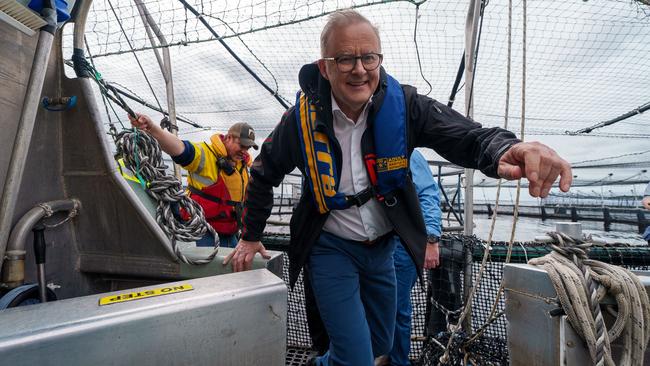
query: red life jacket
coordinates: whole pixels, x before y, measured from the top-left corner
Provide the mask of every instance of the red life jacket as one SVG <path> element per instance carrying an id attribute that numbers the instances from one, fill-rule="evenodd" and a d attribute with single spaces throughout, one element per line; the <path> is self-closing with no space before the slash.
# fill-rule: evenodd
<path id="1" fill-rule="evenodd" d="M 218 167 L 218 161 L 225 149 L 222 141 L 223 137 L 215 134 L 211 139 L 212 147 L 205 143 L 199 145 L 206 157 L 206 165 L 211 164 L 209 168 L 195 173 L 203 175 L 200 177 L 191 173 L 188 179 L 189 196 L 203 208 L 206 220 L 212 225 L 217 233 L 224 235 L 232 235 L 237 233 L 241 227 L 242 205 L 248 180 L 248 167 L 250 163 L 250 156 L 246 153 L 244 160 L 240 163 L 227 162 L 232 164 L 234 171 L 229 176 L 224 169 Z M 189 216 L 183 209 L 181 213 L 183 219 L 189 219 Z M 206 182 L 198 182 L 199 178 Z M 198 186 L 191 184 L 195 181 Z"/>
<path id="2" fill-rule="evenodd" d="M 220 176 L 217 183 L 199 190 L 191 186 L 187 187 L 190 191 L 190 197 L 198 203 L 203 208 L 206 220 L 212 225 L 217 233 L 225 235 L 232 235 L 238 232 L 241 227 L 241 222 L 242 202 L 232 201 L 229 191 L 223 179 Z M 190 219 L 186 213 L 184 219 Z"/>

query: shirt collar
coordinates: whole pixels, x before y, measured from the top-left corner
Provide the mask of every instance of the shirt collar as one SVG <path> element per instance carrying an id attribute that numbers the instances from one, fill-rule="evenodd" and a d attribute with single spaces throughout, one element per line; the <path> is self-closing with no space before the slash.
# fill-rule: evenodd
<path id="1" fill-rule="evenodd" d="M 332 113 L 334 114 L 338 114 L 346 118 L 347 119 L 349 119 L 343 112 L 340 108 L 333 95 L 333 93 L 330 93 L 331 97 Z M 364 106 L 364 108 L 358 119 L 359 120 L 365 119 L 367 116 L 368 108 L 372 101 L 373 96 L 371 96 Z"/>

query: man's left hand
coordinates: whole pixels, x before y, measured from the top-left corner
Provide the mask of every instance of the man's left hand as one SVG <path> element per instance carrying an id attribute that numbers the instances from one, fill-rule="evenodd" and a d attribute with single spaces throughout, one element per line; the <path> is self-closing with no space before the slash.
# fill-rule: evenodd
<path id="1" fill-rule="evenodd" d="M 253 242 L 240 239 L 236 247 L 223 261 L 223 265 L 227 265 L 232 262 L 232 266 L 233 272 L 237 272 L 249 270 L 252 268 L 252 263 L 255 255 L 259 252 L 264 259 L 270 259 L 270 255 L 266 251 L 264 245 L 259 241 Z"/>
<path id="2" fill-rule="evenodd" d="M 440 262 L 439 253 L 439 243 L 427 243 L 426 246 L 424 265 L 424 269 L 433 269 L 439 266 Z"/>
<path id="3" fill-rule="evenodd" d="M 548 196 L 550 190 L 559 174 L 560 178 L 559 187 L 564 192 L 568 191 L 572 182 L 572 173 L 570 164 L 559 156 L 555 151 L 547 146 L 537 142 L 532 142 L 526 143 L 522 142 L 514 145 L 499 159 L 498 174 L 501 177 L 509 180 L 513 180 L 523 178 L 527 178 L 529 182 L 529 192 L 532 197 L 544 197 Z"/>

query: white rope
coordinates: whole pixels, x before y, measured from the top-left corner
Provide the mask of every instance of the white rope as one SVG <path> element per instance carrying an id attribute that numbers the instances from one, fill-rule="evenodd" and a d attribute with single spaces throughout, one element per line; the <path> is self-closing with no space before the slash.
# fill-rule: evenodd
<path id="1" fill-rule="evenodd" d="M 623 351 L 617 365 L 643 366 L 644 355 L 650 334 L 650 303 L 645 289 L 636 275 L 626 269 L 587 258 L 587 251 L 593 244 L 574 240 L 564 234 L 548 233 L 558 243 L 551 245 L 553 252 L 543 257 L 532 259 L 529 264 L 542 267 L 546 270 L 554 286 L 562 307 L 575 331 L 586 342 L 593 364 L 600 366 L 611 366 L 615 365 L 611 352 L 611 342 L 623 335 Z M 608 294 L 615 298 L 618 310 L 615 322 L 609 330 L 606 328 L 599 302 Z"/>
<path id="2" fill-rule="evenodd" d="M 523 26 L 522 67 L 523 71 L 522 75 L 521 106 L 520 140 L 524 142 L 525 120 L 525 91 L 526 57 L 526 30 L 527 26 L 526 19 L 526 0 L 523 0 Z M 504 263 L 506 264 L 510 263 L 519 215 L 519 210 L 521 191 L 521 178 L 516 183 L 516 195 L 513 210 L 513 220 L 508 245 L 507 254 Z M 510 94 L 511 55 L 512 37 L 512 0 L 509 0 L 509 7 L 508 36 L 507 84 L 506 103 L 506 128 L 507 128 L 508 109 Z M 486 322 L 488 322 L 494 317 L 504 289 L 503 280 L 500 285 L 491 309 L 491 313 Z M 502 182 L 499 179 L 499 184 Z"/>
<path id="3" fill-rule="evenodd" d="M 495 201 L 495 209 L 492 218 L 486 246 L 484 250 L 484 254 L 475 284 L 471 289 L 464 308 L 458 322 L 460 325 L 471 309 L 472 299 L 478 288 L 486 268 L 492 241 L 497 217 L 502 183 L 500 178 L 497 183 L 497 189 Z M 511 75 L 512 35 L 512 0 L 509 0 L 508 15 L 508 42 L 505 109 L 504 116 L 504 128 L 508 128 Z M 483 334 L 489 324 L 493 323 L 502 313 L 497 313 L 497 309 L 503 290 L 503 283 L 501 283 L 492 306 L 490 313 L 485 322 L 474 335 L 471 336 L 468 343 L 471 343 Z M 505 263 L 510 262 L 518 218 L 518 208 L 520 200 L 521 180 L 517 181 L 516 199 L 514 207 L 512 228 Z M 525 103 L 524 91 L 522 90 L 522 108 L 521 137 L 523 142 L 525 123 L 523 111 L 523 106 Z M 449 327 L 452 333 L 459 331 L 459 325 Z M 441 358 L 441 362 L 448 362 L 448 351 Z M 525 32 L 526 24 L 524 15 L 524 46 L 523 50 L 525 56 Z M 525 69 L 525 57 L 523 68 Z M 522 89 L 526 86 L 522 83 Z M 450 346 L 451 342 L 447 344 Z"/>
<path id="4" fill-rule="evenodd" d="M 442 364 L 447 364 L 450 359 L 450 349 L 455 334 L 461 330 L 461 326 L 464 320 L 471 311 L 472 300 L 481 283 L 484 274 L 486 269 L 491 247 L 498 211 L 502 180 L 498 179 L 495 203 L 495 208 L 491 220 L 490 228 L 487 241 L 484 250 L 480 268 L 476 280 L 465 298 L 465 302 L 460 315 L 456 324 L 446 324 L 451 334 L 444 353 L 438 361 Z M 511 2 L 510 4 L 510 19 L 508 33 L 509 38 L 508 47 L 508 56 L 506 101 L 504 119 L 505 117 L 504 125 L 507 129 L 508 121 L 510 82 L 510 75 L 511 17 Z M 496 305 L 492 307 L 491 313 L 486 322 L 469 340 L 468 343 L 473 342 L 494 320 Z M 499 292 L 495 304 L 498 302 Z M 508 252 L 510 255 L 510 247 Z"/>

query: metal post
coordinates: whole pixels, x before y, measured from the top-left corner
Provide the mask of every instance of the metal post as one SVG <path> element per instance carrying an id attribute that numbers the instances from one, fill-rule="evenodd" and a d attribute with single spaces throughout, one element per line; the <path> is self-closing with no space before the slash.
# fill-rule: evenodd
<path id="1" fill-rule="evenodd" d="M 465 27 L 465 96 L 466 116 L 471 119 L 473 115 L 473 105 L 472 101 L 475 57 L 476 46 L 478 39 L 478 27 L 480 16 L 481 4 L 481 0 L 471 0 L 468 10 Z M 464 226 L 464 235 L 473 235 L 473 187 L 474 169 L 465 169 Z M 472 285 L 472 252 L 466 248 L 465 259 L 464 284 L 464 295 L 465 303 L 473 301 L 468 297 Z M 463 328 L 468 334 L 472 334 L 471 319 L 471 307 L 462 324 Z"/>
<path id="2" fill-rule="evenodd" d="M 573 222 L 577 222 L 579 221 L 579 217 L 577 212 L 577 208 L 574 206 L 572 206 L 570 211 L 571 213 L 571 221 Z"/>
<path id="3" fill-rule="evenodd" d="M 56 10 L 49 7 L 45 7 L 42 14 L 49 23 L 41 29 L 36 47 L 18 126 L 4 186 L 0 200 L 0 269 L 1 269 L 8 239 L 20 190 L 22 186 L 23 171 L 26 163 L 32 139 L 33 132 L 40 101 L 50 55 L 56 29 Z"/>
<path id="4" fill-rule="evenodd" d="M 637 213 L 637 219 L 638 229 L 638 233 L 641 234 L 644 232 L 646 224 L 646 219 L 643 210 L 638 210 Z"/>
<path id="5" fill-rule="evenodd" d="M 604 231 L 608 232 L 612 229 L 611 228 L 612 219 L 609 207 L 603 207 L 603 213 L 604 227 Z"/>
<path id="6" fill-rule="evenodd" d="M 161 72 L 165 81 L 168 112 L 169 120 L 171 126 L 170 131 L 177 137 L 178 133 L 175 106 L 171 60 L 167 41 L 154 20 L 148 11 L 142 0 L 134 0 L 141 17 L 151 44 L 153 47 L 152 49 L 160 66 Z M 173 164 L 174 170 L 174 175 L 181 180 L 181 172 L 179 164 Z M 156 45 L 156 37 L 162 48 L 162 58 Z"/>
<path id="7" fill-rule="evenodd" d="M 582 240 L 583 238 L 581 223 L 577 222 L 556 222 L 556 231 L 577 240 Z"/>
<path id="8" fill-rule="evenodd" d="M 463 219 L 463 214 L 464 210 L 461 206 L 461 201 L 462 189 L 461 191 L 462 186 L 461 181 L 462 183 L 462 175 L 458 173 L 457 186 L 456 191 L 452 200 L 456 201 L 459 214 L 460 218 Z M 464 223 L 466 221 L 463 221 L 463 225 Z"/>

